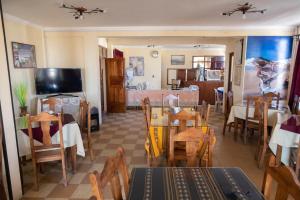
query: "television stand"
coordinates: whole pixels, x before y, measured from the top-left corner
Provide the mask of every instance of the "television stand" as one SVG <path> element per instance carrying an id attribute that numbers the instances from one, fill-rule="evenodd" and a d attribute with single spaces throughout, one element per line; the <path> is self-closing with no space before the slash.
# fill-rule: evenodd
<path id="1" fill-rule="evenodd" d="M 79 97 L 76 95 L 70 94 L 66 94 L 60 93 L 58 94 L 50 95 L 45 98 L 56 97 L 65 97 L 63 96 L 68 97 Z"/>

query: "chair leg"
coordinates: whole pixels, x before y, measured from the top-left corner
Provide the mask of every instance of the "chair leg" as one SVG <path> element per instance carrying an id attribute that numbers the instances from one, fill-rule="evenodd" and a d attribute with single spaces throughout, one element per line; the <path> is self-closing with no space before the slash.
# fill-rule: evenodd
<path id="1" fill-rule="evenodd" d="M 267 146 L 268 145 L 264 144 L 259 158 L 258 163 L 258 167 L 261 168 L 262 168 L 265 156 L 267 148 Z"/>
<path id="2" fill-rule="evenodd" d="M 235 118 L 234 121 L 234 139 L 236 142 L 237 138 L 237 131 L 238 125 L 237 118 Z"/>
<path id="3" fill-rule="evenodd" d="M 38 191 L 39 190 L 38 179 L 38 165 L 37 167 L 38 164 L 37 163 L 33 163 L 34 178 L 34 180 L 35 190 Z"/>
<path id="4" fill-rule="evenodd" d="M 63 156 L 62 161 L 62 168 L 63 180 L 64 178 L 63 182 L 65 187 L 67 186 L 67 178 L 66 171 L 65 160 Z"/>
<path id="5" fill-rule="evenodd" d="M 94 159 L 94 155 L 93 151 L 92 144 L 91 136 L 88 136 L 87 140 L 88 138 L 88 148 L 91 161 L 95 160 Z"/>
<path id="6" fill-rule="evenodd" d="M 76 166 L 77 160 L 77 156 L 76 158 L 77 154 L 77 146 L 75 145 L 71 147 L 70 153 L 72 168 L 74 174 L 75 174 L 77 170 Z"/>
<path id="7" fill-rule="evenodd" d="M 225 136 L 226 129 L 227 123 L 227 119 L 224 119 L 223 131 L 222 132 L 223 136 Z"/>

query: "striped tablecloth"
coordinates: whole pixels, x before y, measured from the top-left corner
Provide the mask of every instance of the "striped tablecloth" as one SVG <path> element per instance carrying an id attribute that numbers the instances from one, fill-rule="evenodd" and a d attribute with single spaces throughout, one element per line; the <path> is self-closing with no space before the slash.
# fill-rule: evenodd
<path id="1" fill-rule="evenodd" d="M 167 200 L 180 199 L 185 200 L 192 199 L 199 200 L 203 199 L 207 200 L 209 199 L 213 200 L 234 199 L 257 200 L 264 199 L 263 195 L 258 191 L 254 185 L 244 173 L 241 169 L 237 168 L 165 168 L 133 168 L 131 175 L 131 182 L 128 200 Z"/>

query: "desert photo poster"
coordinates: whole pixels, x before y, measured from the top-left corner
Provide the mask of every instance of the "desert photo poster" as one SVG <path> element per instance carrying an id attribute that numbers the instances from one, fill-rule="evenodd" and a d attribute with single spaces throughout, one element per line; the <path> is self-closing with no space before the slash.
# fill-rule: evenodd
<path id="1" fill-rule="evenodd" d="M 261 95 L 264 93 L 273 92 L 277 93 L 280 92 L 281 99 L 286 98 L 287 94 L 289 75 L 292 53 L 293 38 L 290 36 L 249 36 L 247 40 L 247 47 L 246 58 L 245 71 L 244 94 L 244 100 L 249 95 Z"/>

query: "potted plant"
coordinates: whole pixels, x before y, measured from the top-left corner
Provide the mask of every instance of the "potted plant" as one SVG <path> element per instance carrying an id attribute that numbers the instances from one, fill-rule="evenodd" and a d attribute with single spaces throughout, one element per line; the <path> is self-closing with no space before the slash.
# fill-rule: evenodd
<path id="1" fill-rule="evenodd" d="M 20 116 L 25 116 L 27 113 L 27 107 L 26 103 L 27 99 L 27 85 L 23 83 L 21 83 L 17 85 L 14 92 L 15 92 L 15 94 L 19 102 L 20 108 Z"/>

